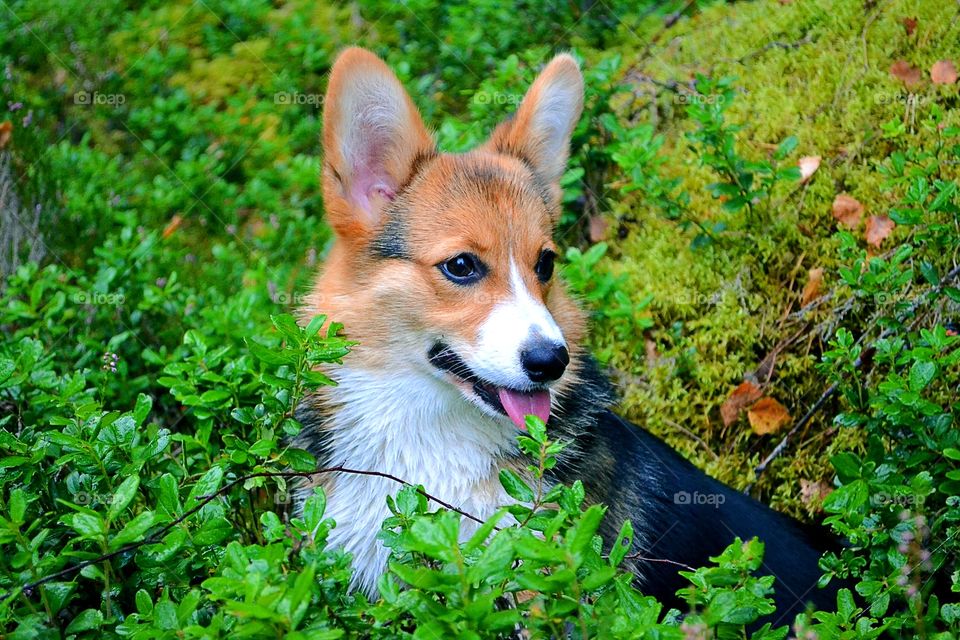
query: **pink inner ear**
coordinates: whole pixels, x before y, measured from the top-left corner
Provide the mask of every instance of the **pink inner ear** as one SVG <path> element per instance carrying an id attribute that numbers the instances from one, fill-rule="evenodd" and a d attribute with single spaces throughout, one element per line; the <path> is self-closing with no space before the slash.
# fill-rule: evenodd
<path id="1" fill-rule="evenodd" d="M 395 191 L 384 179 L 386 173 L 372 169 L 369 163 L 363 163 L 355 168 L 349 196 L 355 205 L 365 212 L 373 216 L 372 204 L 369 199 L 375 194 L 389 201 L 395 197 Z"/>
<path id="2" fill-rule="evenodd" d="M 375 194 L 389 201 L 395 197 L 395 189 L 388 183 L 389 177 L 378 157 L 386 152 L 385 144 L 378 144 L 376 138 L 376 131 L 371 131 L 368 140 L 368 145 L 362 157 L 352 168 L 351 185 L 349 196 L 353 203 L 372 218 L 376 217 L 369 199 Z"/>

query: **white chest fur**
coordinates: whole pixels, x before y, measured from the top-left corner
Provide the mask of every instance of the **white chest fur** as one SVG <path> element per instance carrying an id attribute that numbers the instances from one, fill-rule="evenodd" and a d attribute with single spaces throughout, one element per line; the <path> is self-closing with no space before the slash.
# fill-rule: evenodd
<path id="1" fill-rule="evenodd" d="M 335 406 L 332 421 L 325 427 L 330 465 L 384 472 L 415 484 L 422 484 L 427 493 L 483 519 L 508 501 L 498 482 L 499 462 L 505 453 L 515 450 L 515 427 L 505 418 L 493 418 L 467 402 L 454 387 L 430 375 L 374 373 L 339 367 L 334 374 L 339 384 L 327 397 Z M 354 555 L 354 586 L 375 597 L 376 583 L 386 566 L 389 551 L 376 539 L 382 522 L 389 514 L 385 497 L 395 494 L 402 487 L 390 479 L 341 473 L 333 480 L 329 490 L 326 515 L 338 523 L 330 536 L 330 544 L 343 547 Z M 469 536 L 475 528 L 470 520 L 463 521 L 463 536 Z"/>

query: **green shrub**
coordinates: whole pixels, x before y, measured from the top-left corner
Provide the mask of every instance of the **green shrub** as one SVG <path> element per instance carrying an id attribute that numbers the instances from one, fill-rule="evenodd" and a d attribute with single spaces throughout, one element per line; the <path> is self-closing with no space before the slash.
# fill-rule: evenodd
<path id="1" fill-rule="evenodd" d="M 399 486 L 381 536 L 393 554 L 377 603 L 349 590 L 350 558 L 327 545 L 323 494 L 309 497 L 298 514 L 290 500 L 292 484 L 315 469 L 313 457 L 286 444 L 298 428 L 292 410 L 311 388 L 328 383 L 312 366 L 349 357 L 350 345 L 319 319 L 302 328 L 291 318 L 330 240 L 318 186 L 320 115 L 327 71 L 339 47 L 363 43 L 383 54 L 408 86 L 446 150 L 468 149 L 510 112 L 543 61 L 560 48 L 582 58 L 588 87 L 584 117 L 575 133 L 560 230 L 567 280 L 590 309 L 595 328 L 590 347 L 626 385 L 621 410 L 725 481 L 757 489 L 781 508 L 810 517 L 818 508 L 797 498 L 799 480 L 831 484 L 823 505 L 829 525 L 848 539 L 849 548 L 823 559 L 824 580 L 850 579 L 834 610 L 806 613 L 793 628 L 761 629 L 751 637 L 955 637 L 959 632 L 957 387 L 958 114 L 955 87 L 924 83 L 909 91 L 887 69 L 898 58 L 926 71 L 935 60 L 959 57 L 956 9 L 947 3 L 686 3 L 522 3 L 531 18 L 501 3 L 273 3 L 255 0 L 147 3 L 17 0 L 0 8 L 1 152 L 12 167 L 0 190 L 13 188 L 26 211 L 40 212 L 39 234 L 1 254 L 14 257 L 0 289 L 0 631 L 4 637 L 511 637 L 520 626 L 529 637 L 746 637 L 744 628 L 771 610 L 769 578 L 756 578 L 764 541 L 737 542 L 707 567 L 685 569 L 687 611 L 669 611 L 636 590 L 622 565 L 633 527 L 623 524 L 620 542 L 604 550 L 595 535 L 605 508 L 584 503 L 580 485 L 543 490 L 504 473 L 504 486 L 516 501 L 461 543 L 459 514 L 429 508 L 425 488 Z M 753 435 L 743 421 L 720 428 L 717 411 L 731 389 L 775 351 L 776 372 L 765 386 L 798 416 L 827 390 L 825 402 L 758 479 L 753 470 L 779 440 Z M 844 190 L 898 226 L 878 247 L 866 244 L 859 229 L 836 233 L 829 203 Z M 561 448 L 534 422 L 519 444 L 541 473 Z M 808 309 L 796 309 L 804 270 L 824 268 L 823 294 Z M 794 157 L 814 153 L 825 156 L 816 177 L 798 185 Z M 601 243 L 585 231 L 598 219 L 611 229 Z M 21 216 L 0 207 L 4 231 Z M 915 36 L 901 21 L 916 16 Z"/>

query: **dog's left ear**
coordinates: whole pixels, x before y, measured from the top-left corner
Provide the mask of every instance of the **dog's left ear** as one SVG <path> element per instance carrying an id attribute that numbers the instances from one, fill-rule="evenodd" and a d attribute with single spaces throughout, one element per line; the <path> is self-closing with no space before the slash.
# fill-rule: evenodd
<path id="1" fill-rule="evenodd" d="M 434 153 L 435 145 L 411 99 L 398 79 L 382 60 L 370 51 L 354 47 L 342 52 L 333 65 L 325 101 L 323 123 L 324 168 L 323 173 L 324 195 L 327 220 L 341 238 L 363 242 L 382 224 L 385 209 L 409 174 L 418 157 Z"/>
<path id="2" fill-rule="evenodd" d="M 524 97 L 514 117 L 498 126 L 484 147 L 517 157 L 530 164 L 535 171 L 559 191 L 559 182 L 565 170 L 572 133 L 580 117 L 583 108 L 584 88 L 583 78 L 576 60 L 568 54 L 559 54 L 542 71 Z"/>

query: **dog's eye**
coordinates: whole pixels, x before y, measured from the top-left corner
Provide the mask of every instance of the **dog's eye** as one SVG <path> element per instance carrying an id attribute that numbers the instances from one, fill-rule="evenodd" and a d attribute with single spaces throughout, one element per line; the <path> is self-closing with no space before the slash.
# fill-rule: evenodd
<path id="1" fill-rule="evenodd" d="M 486 269 L 482 262 L 474 255 L 467 253 L 463 253 L 437 265 L 440 270 L 448 279 L 457 284 L 465 285 L 472 284 L 480 280 L 486 273 Z"/>
<path id="2" fill-rule="evenodd" d="M 547 283 L 551 278 L 554 271 L 554 263 L 556 255 L 553 251 L 549 250 L 542 251 L 538 260 L 534 268 L 536 274 L 541 283 Z"/>

